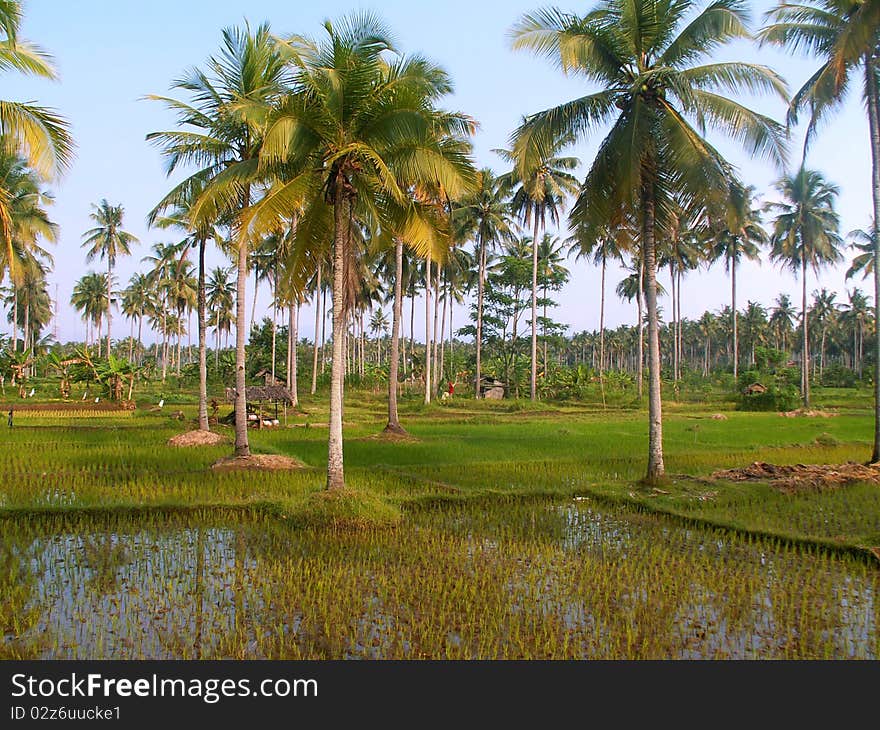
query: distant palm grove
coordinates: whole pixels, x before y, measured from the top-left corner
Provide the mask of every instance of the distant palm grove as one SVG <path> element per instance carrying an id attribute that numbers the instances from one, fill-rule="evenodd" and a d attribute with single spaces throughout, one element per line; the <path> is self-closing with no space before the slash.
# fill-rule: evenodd
<path id="1" fill-rule="evenodd" d="M 874 462 L 880 461 L 880 342 L 876 328 L 880 287 L 880 99 L 878 95 L 878 0 L 831 0 L 779 5 L 755 23 L 743 0 L 605 0 L 573 11 L 543 8 L 512 22 L 507 38 L 512 52 L 536 55 L 551 74 L 566 74 L 582 84 L 582 94 L 526 116 L 497 147 L 498 169 L 477 168 L 470 143 L 480 121 L 448 107 L 454 82 L 442 67 L 418 53 L 404 52 L 379 16 L 364 11 L 331 20 L 306 35 L 277 34 L 268 23 L 224 29 L 216 53 L 171 81 L 169 91 L 148 98 L 176 115 L 177 125 L 147 135 L 170 175 L 183 176 L 148 213 L 155 239 L 141 242 L 129 231 L 125 201 L 95 200 L 80 239 L 86 263 L 68 302 L 57 302 L 48 282 L 59 232 L 52 219 L 50 187 L 74 161 L 75 144 L 64 116 L 36 104 L 0 100 L 0 262 L 10 334 L 2 340 L 4 389 L 43 379 L 57 380 L 59 397 L 70 397 L 71 383 L 83 382 L 112 400 L 131 401 L 144 380 L 190 379 L 199 383 L 199 429 L 210 431 L 209 402 L 234 394 L 235 457 L 249 458 L 247 385 L 285 382 L 295 406 L 304 390 L 330 398 L 327 489 L 344 488 L 343 407 L 345 386 L 388 390 L 388 433 L 405 434 L 398 398 L 433 400 L 503 394 L 505 398 L 646 402 L 649 425 L 647 482 L 663 480 L 663 401 L 721 386 L 745 408 L 784 410 L 810 406 L 810 386 L 873 385 L 875 402 Z M 840 190 L 809 164 L 809 144 L 843 102 L 862 103 L 868 115 L 873 201 L 863 230 L 842 231 L 836 208 Z M 0 0 L 0 70 L 54 78 L 52 57 L 20 36 L 21 2 Z M 744 41 L 805 54 L 814 65 L 806 85 L 793 91 L 771 67 L 713 58 Z M 795 273 L 800 292 L 761 302 L 740 300 L 736 284 L 743 263 L 761 260 Z M 596 313 L 596 331 L 570 332 L 556 302 L 576 266 L 601 270 L 601 287 L 580 293 L 580 306 Z M 724 308 L 687 319 L 689 278 L 714 265 L 730 277 Z M 726 138 L 777 169 L 774 191 L 757 191 L 713 145 Z M 59 344 L 51 333 L 58 306 L 72 306 L 84 321 L 82 342 Z M 632 324 L 607 329 L 604 314 L 610 296 L 631 304 Z M 854 287 L 843 296 L 822 285 L 823 270 L 843 264 Z M 787 118 L 774 119 L 737 100 L 764 96 L 786 102 Z M 119 282 L 116 264 L 142 246 L 141 273 Z M 314 310 L 314 339 L 300 337 L 300 309 L 308 303 Z M 594 160 L 566 156 L 573 145 L 599 140 Z M 221 250 L 227 265 L 208 269 L 206 250 Z M 271 291 L 271 311 L 257 311 L 258 288 Z M 807 145 L 792 144 L 789 132 L 803 121 Z M 454 328 L 454 312 L 467 312 L 468 326 Z M 628 276 L 611 280 L 622 265 Z"/>

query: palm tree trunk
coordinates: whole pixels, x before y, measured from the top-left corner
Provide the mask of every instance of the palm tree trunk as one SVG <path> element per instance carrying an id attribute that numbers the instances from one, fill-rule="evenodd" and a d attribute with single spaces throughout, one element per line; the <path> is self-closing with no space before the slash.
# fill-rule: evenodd
<path id="1" fill-rule="evenodd" d="M 530 375 L 530 400 L 534 402 L 537 398 L 537 287 L 538 265 L 538 247 L 539 217 L 536 210 L 533 230 L 532 257 L 531 300 L 531 352 Z"/>
<path id="2" fill-rule="evenodd" d="M 247 429 L 248 427 L 246 389 L 246 346 L 247 332 L 246 309 L 246 291 L 248 248 L 246 241 L 239 241 L 236 289 L 236 362 L 235 385 L 236 390 L 235 405 L 235 422 L 234 427 L 235 433 L 234 456 L 239 457 L 250 457 L 250 452 Z"/>
<path id="3" fill-rule="evenodd" d="M 875 322 L 880 322 L 880 247 L 878 243 L 880 239 L 880 94 L 878 88 L 875 65 L 870 54 L 865 58 L 866 84 L 871 145 L 872 165 L 873 238 L 874 244 L 873 258 Z M 876 336 L 874 346 L 874 440 L 871 463 L 880 462 L 880 336 Z"/>
<path id="4" fill-rule="evenodd" d="M 108 254 L 107 293 L 108 304 L 107 313 L 106 349 L 108 357 L 111 351 L 111 330 L 112 308 L 112 294 L 111 290 L 112 274 L 112 259 Z"/>
<path id="5" fill-rule="evenodd" d="M 478 278 L 478 293 L 477 312 L 476 335 L 476 374 L 475 397 L 478 400 L 481 396 L 481 355 L 482 333 L 482 321 L 484 290 L 484 282 L 486 266 L 486 260 L 485 243 L 480 235 L 479 247 L 480 251 Z"/>
<path id="6" fill-rule="evenodd" d="M 438 261 L 435 266 L 435 271 L 433 277 L 434 296 L 433 303 L 433 321 L 432 344 L 432 386 L 435 392 L 439 389 L 439 378 L 438 369 L 439 365 L 438 356 L 438 327 L 440 296 L 440 262 Z"/>
<path id="7" fill-rule="evenodd" d="M 446 280 L 446 275 L 444 272 L 443 293 L 443 303 L 441 319 L 441 325 L 439 342 L 440 346 L 439 368 L 436 383 L 437 390 L 440 391 L 441 385 L 444 379 L 445 359 L 446 317 L 448 300 L 450 295 L 448 283 Z"/>
<path id="8" fill-rule="evenodd" d="M 385 432 L 403 433 L 404 431 L 399 422 L 398 401 L 399 359 L 400 329 L 402 310 L 403 243 L 402 239 L 397 238 L 395 242 L 395 271 L 391 345 L 391 352 L 389 362 L 388 422 L 385 428 Z"/>
<path id="9" fill-rule="evenodd" d="M 656 483 L 664 477 L 665 471 L 663 456 L 662 433 L 662 405 L 660 371 L 660 356 L 657 302 L 655 234 L 653 185 L 649 183 L 643 186 L 642 196 L 644 260 L 648 322 L 649 418 L 649 448 L 646 481 L 650 483 Z"/>
<path id="10" fill-rule="evenodd" d="M 807 277 L 806 254 L 803 250 L 802 255 L 802 321 L 803 343 L 802 368 L 802 392 L 804 408 L 809 408 L 809 348 L 808 329 L 807 306 Z"/>
<path id="11" fill-rule="evenodd" d="M 271 345 L 271 362 L 270 371 L 273 384 L 276 378 L 276 364 L 277 342 L 277 301 L 274 280 L 272 286 L 272 297 L 273 301 L 272 306 L 272 326 L 271 330 L 272 334 Z"/>
<path id="12" fill-rule="evenodd" d="M 736 257 L 731 255 L 731 304 L 733 321 L 732 324 L 733 346 L 733 371 L 734 379 L 738 378 L 738 339 L 737 320 L 736 297 Z"/>
<path id="13" fill-rule="evenodd" d="M 336 182 L 336 197 L 334 207 L 334 218 L 332 314 L 332 349 L 328 454 L 327 490 L 341 490 L 345 488 L 343 445 L 343 410 L 345 354 L 344 347 L 346 324 L 343 302 L 345 279 L 345 265 L 349 232 L 351 224 L 351 200 L 343 193 L 343 181 L 341 177 Z"/>
<path id="14" fill-rule="evenodd" d="M 425 345 L 426 349 L 424 374 L 425 380 L 425 397 L 424 402 L 427 404 L 431 402 L 431 337 L 430 320 L 431 306 L 432 264 L 430 254 L 426 260 L 425 306 L 426 324 L 425 332 L 426 336 L 425 341 Z"/>
<path id="15" fill-rule="evenodd" d="M 257 304 L 259 284 L 259 273 L 256 266 L 254 268 L 254 277 L 255 283 L 254 292 L 250 322 L 250 329 L 252 329 L 254 325 L 255 319 L 255 312 Z"/>
<path id="16" fill-rule="evenodd" d="M 643 395 L 644 340 L 644 330 L 643 299 L 645 268 L 644 255 L 640 255 L 637 298 L 638 320 L 638 361 L 636 369 L 637 375 L 637 391 L 640 402 Z"/>
<path id="17" fill-rule="evenodd" d="M 671 281 L 670 301 L 672 312 L 672 346 L 671 361 L 673 378 L 673 382 L 677 382 L 678 365 L 677 336 L 676 292 L 676 283 L 674 263 L 670 261 L 669 266 Z"/>
<path id="18" fill-rule="evenodd" d="M 317 380 L 318 358 L 319 351 L 318 336 L 320 322 L 321 304 L 321 294 L 322 266 L 319 260 L 317 268 L 315 297 L 314 295 L 315 317 L 314 344 L 311 394 L 314 395 L 316 391 Z"/>
<path id="19" fill-rule="evenodd" d="M 199 366 L 199 404 L 198 408 L 199 430 L 209 431 L 207 400 L 207 355 L 206 294 L 205 271 L 205 254 L 206 242 L 199 237 L 198 246 L 198 280 L 197 303 Z"/>
<path id="20" fill-rule="evenodd" d="M 138 364 L 141 364 L 143 357 L 142 327 L 143 321 L 143 312 L 141 312 L 138 318 Z"/>
<path id="21" fill-rule="evenodd" d="M 325 374 L 326 356 L 326 326 L 327 292 L 323 291 L 321 298 L 322 315 L 321 316 L 321 374 Z"/>
<path id="22" fill-rule="evenodd" d="M 289 352 L 288 377 L 289 382 L 288 387 L 291 394 L 292 405 L 293 409 L 298 407 L 298 357 L 297 353 L 298 333 L 299 307 L 299 302 L 295 299 L 291 304 L 289 308 L 288 347 Z"/>

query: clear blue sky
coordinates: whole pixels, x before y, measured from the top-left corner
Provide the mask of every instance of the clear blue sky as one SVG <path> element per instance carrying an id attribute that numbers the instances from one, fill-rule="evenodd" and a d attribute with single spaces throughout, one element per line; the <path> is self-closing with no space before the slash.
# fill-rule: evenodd
<path id="1" fill-rule="evenodd" d="M 360 5 L 336 0 L 314 3 L 267 0 L 158 0 L 142 3 L 109 0 L 26 0 L 23 35 L 52 52 L 62 77 L 57 84 L 5 73 L 3 98 L 34 100 L 56 108 L 71 121 L 78 148 L 75 166 L 55 188 L 57 201 L 51 213 L 62 229 L 51 281 L 60 301 L 59 339 L 83 339 L 84 326 L 68 304 L 74 280 L 102 264 L 86 265 L 80 244 L 82 232 L 89 228 L 90 204 L 103 198 L 125 207 L 127 228 L 142 240 L 131 258 L 118 263 L 119 279 L 124 285 L 154 241 L 171 240 L 163 233 L 146 229 L 145 214 L 169 188 L 158 153 L 143 140 L 148 132 L 173 127 L 173 117 L 159 104 L 143 100 L 144 94 L 168 92 L 169 83 L 186 68 L 201 63 L 219 47 L 221 28 L 248 20 L 254 25 L 268 19 L 274 32 L 319 34 L 321 21 L 361 8 L 373 9 L 385 19 L 405 52 L 421 52 L 442 64 L 451 74 L 457 91 L 446 105 L 475 117 L 482 125 L 475 142 L 478 164 L 502 168 L 492 149 L 503 146 L 521 117 L 590 91 L 582 82 L 564 78 L 544 60 L 509 50 L 505 33 L 521 15 L 542 5 L 533 1 L 477 2 L 461 0 L 433 3 L 393 0 Z M 807 160 L 840 186 L 842 232 L 867 225 L 870 214 L 870 161 L 865 114 L 855 94 L 841 113 L 823 129 Z M 555 317 L 575 331 L 598 328 L 598 272 L 571 260 L 573 280 L 560 295 Z M 760 266 L 744 265 L 738 283 L 740 308 L 750 299 L 768 305 L 781 290 L 799 300 L 798 281 L 766 261 Z M 729 303 L 729 284 L 721 265 L 692 274 L 684 283 L 683 315 L 692 317 Z M 744 45 L 724 51 L 724 57 L 767 63 L 783 75 L 794 90 L 809 76 L 816 62 Z M 768 196 L 777 172 L 765 163 L 747 161 L 735 145 L 712 138 L 740 169 L 744 180 Z M 620 275 L 609 272 L 607 316 L 609 326 L 636 320 L 631 306 L 618 301 L 612 291 Z M 845 300 L 844 265 L 810 281 L 810 291 L 821 284 L 839 292 L 838 300 Z M 749 100 L 758 109 L 781 119 L 784 110 L 778 101 Z M 301 320 L 301 336 L 312 338 L 313 318 L 306 307 Z M 573 150 L 587 165 L 599 138 Z M 558 6 L 581 13 L 592 6 L 590 2 L 561 2 Z M 114 321 L 114 337 L 127 335 L 127 326 L 117 314 Z M 771 4 L 766 0 L 752 3 L 756 21 Z M 793 163 L 799 161 L 800 135 L 792 143 Z M 456 315 L 456 328 L 467 322 L 464 310 Z M 209 263 L 221 263 L 215 254 Z"/>

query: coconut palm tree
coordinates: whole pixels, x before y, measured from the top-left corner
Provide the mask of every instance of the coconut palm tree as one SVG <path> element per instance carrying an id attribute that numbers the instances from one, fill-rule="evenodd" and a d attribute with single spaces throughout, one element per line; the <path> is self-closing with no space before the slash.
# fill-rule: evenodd
<path id="1" fill-rule="evenodd" d="M 94 325 L 96 334 L 96 340 L 98 344 L 98 357 L 100 357 L 101 321 L 107 310 L 108 302 L 106 276 L 92 272 L 90 272 L 79 279 L 74 286 L 70 302 L 73 307 L 80 313 L 86 323 L 86 348 L 90 346 L 89 325 Z"/>
<path id="2" fill-rule="evenodd" d="M 121 307 L 124 314 L 131 319 L 132 323 L 131 343 L 128 357 L 128 361 L 134 361 L 134 320 L 137 319 L 138 325 L 137 343 L 139 352 L 143 349 L 142 327 L 144 317 L 153 303 L 153 295 L 154 289 L 147 274 L 135 273 L 129 281 L 128 287 L 122 291 Z"/>
<path id="3" fill-rule="evenodd" d="M 594 231 L 576 221 L 576 212 L 572 211 L 570 222 L 574 223 L 574 233 L 569 240 L 571 246 L 568 253 L 574 253 L 577 260 L 585 257 L 601 268 L 600 287 L 600 318 L 598 372 L 601 380 L 603 376 L 605 363 L 605 288 L 608 261 L 622 263 L 624 254 L 634 247 L 634 237 L 631 227 L 624 225 L 615 226 L 605 225 Z"/>
<path id="4" fill-rule="evenodd" d="M 646 480 L 653 483 L 664 476 L 658 312 L 656 297 L 656 230 L 663 227 L 671 199 L 695 206 L 713 204 L 726 190 L 731 167 L 700 133 L 699 126 L 710 126 L 743 143 L 749 153 L 764 156 L 781 165 L 785 159 L 785 134 L 780 124 L 736 102 L 730 95 L 742 92 L 772 92 L 787 100 L 785 85 L 775 73 L 761 65 L 737 62 L 718 62 L 695 65 L 732 41 L 750 38 L 747 11 L 740 0 L 718 0 L 701 10 L 692 0 L 604 0 L 592 11 L 581 17 L 546 9 L 523 17 L 512 30 L 513 48 L 530 50 L 551 59 L 568 74 L 598 82 L 603 89 L 531 116 L 518 132 L 521 139 L 542 141 L 584 135 L 602 125 L 611 124 L 582 187 L 583 206 L 597 223 L 608 222 L 621 207 L 638 214 L 645 269 L 649 337 L 649 454 Z"/>
<path id="5" fill-rule="evenodd" d="M 767 19 L 774 21 L 760 32 L 760 41 L 776 44 L 791 50 L 804 52 L 820 60 L 820 66 L 793 97 L 789 109 L 789 123 L 794 124 L 805 109 L 810 115 L 805 142 L 805 152 L 822 120 L 841 106 L 854 80 L 862 89 L 862 99 L 868 112 L 870 146 L 872 163 L 871 185 L 872 193 L 872 235 L 874 267 L 875 320 L 880 321 L 880 246 L 876 245 L 880 238 L 880 117 L 880 64 L 877 51 L 880 34 L 880 4 L 874 0 L 814 0 L 813 2 L 791 3 L 783 2 L 767 13 Z M 875 408 L 872 462 L 880 462 L 880 336 L 875 341 L 874 359 L 875 363 L 874 384 Z"/>
<path id="6" fill-rule="evenodd" d="M 0 100 L 0 135 L 5 141 L 5 153 L 22 158 L 26 166 L 44 181 L 52 179 L 68 168 L 72 161 L 74 146 L 68 123 L 53 110 L 30 103 Z M 57 78 L 51 57 L 41 48 L 20 37 L 19 32 L 23 16 L 22 3 L 17 0 L 1 0 L 0 5 L 0 70 L 12 70 L 33 76 L 51 79 Z M 13 275 L 16 259 L 13 249 L 14 230 L 10 202 L 14 193 L 0 181 L 0 233 L 5 251 L 4 265 Z"/>
<path id="7" fill-rule="evenodd" d="M 543 309 L 542 322 L 543 356 L 542 364 L 546 379 L 548 363 L 548 341 L 546 329 L 549 321 L 547 317 L 547 309 L 549 304 L 548 293 L 549 289 L 559 290 L 568 280 L 571 272 L 563 265 L 565 259 L 563 253 L 564 243 L 559 237 L 544 233 L 538 247 L 539 279 L 543 288 L 542 295 L 542 305 Z"/>
<path id="8" fill-rule="evenodd" d="M 807 310 L 807 271 L 809 266 L 817 273 L 823 267 L 843 259 L 838 246 L 843 242 L 838 234 L 839 218 L 834 209 L 834 202 L 839 192 L 838 188 L 824 179 L 820 173 L 802 166 L 796 173 L 784 176 L 776 184 L 776 188 L 783 197 L 785 201 L 769 203 L 767 209 L 777 213 L 771 240 L 771 259 L 799 274 L 802 280 L 802 308 L 801 313 L 803 338 L 801 387 L 804 407 L 809 408 L 809 332 Z"/>
<path id="9" fill-rule="evenodd" d="M 478 263 L 475 348 L 476 347 L 475 397 L 479 398 L 481 394 L 482 346 L 483 334 L 483 305 L 489 253 L 496 246 L 513 240 L 515 235 L 515 226 L 509 203 L 507 190 L 500 184 L 498 179 L 490 169 L 484 168 L 477 174 L 478 186 L 475 192 L 464 200 L 455 215 L 463 233 L 473 238 Z"/>
<path id="10" fill-rule="evenodd" d="M 6 213 L 11 222 L 11 236 L 7 241 L 7 245 L 0 249 L 0 278 L 8 271 L 13 293 L 12 315 L 13 331 L 13 351 L 17 350 L 17 327 L 18 319 L 16 290 L 22 283 L 27 273 L 43 263 L 51 263 L 51 255 L 40 244 L 43 240 L 53 244 L 57 239 L 58 228 L 49 218 L 46 208 L 54 202 L 53 197 L 41 189 L 39 177 L 26 167 L 24 158 L 0 151 L 0 195 L 5 195 Z"/>
<path id="11" fill-rule="evenodd" d="M 825 367 L 826 341 L 829 328 L 835 328 L 839 323 L 839 305 L 835 302 L 836 292 L 830 292 L 824 287 L 813 293 L 813 302 L 808 312 L 811 322 L 811 329 L 815 332 L 817 327 L 821 333 L 819 344 L 820 349 L 819 364 L 819 378 L 823 375 Z"/>
<path id="12" fill-rule="evenodd" d="M 325 23 L 323 38 L 315 41 L 295 38 L 285 45 L 296 71 L 293 93 L 282 104 L 267 133 L 262 159 L 267 168 L 282 167 L 299 173 L 288 175 L 270 190 L 249 223 L 257 230 L 271 229 L 290 204 L 318 197 L 332 213 L 332 252 L 333 330 L 327 489 L 344 489 L 342 422 L 345 329 L 350 311 L 345 310 L 346 270 L 357 257 L 358 239 L 356 223 L 386 221 L 394 233 L 406 232 L 409 243 L 426 255 L 440 245 L 433 226 L 425 223 L 410 191 L 419 185 L 453 199 L 465 190 L 471 168 L 469 159 L 445 145 L 451 131 L 465 132 L 472 123 L 459 115 L 437 113 L 433 104 L 453 89 L 446 72 L 421 57 L 406 58 L 397 54 L 386 29 L 375 16 L 364 13 Z M 297 227 L 297 237 L 302 247 L 319 248 L 314 241 L 300 234 L 307 225 Z M 303 284 L 314 272 L 303 268 Z"/>
<path id="13" fill-rule="evenodd" d="M 876 228 L 872 225 L 870 230 L 858 229 L 849 232 L 846 237 L 852 241 L 850 245 L 852 249 L 859 252 L 852 260 L 851 264 L 846 273 L 847 281 L 861 272 L 863 280 L 874 273 L 875 232 Z"/>
<path id="14" fill-rule="evenodd" d="M 228 334 L 234 321 L 234 316 L 233 312 L 235 303 L 236 285 L 230 278 L 231 270 L 221 267 L 216 267 L 211 271 L 206 284 L 206 293 L 207 307 L 212 313 L 215 332 L 215 364 L 219 366 L 220 336 L 224 332 Z"/>
<path id="15" fill-rule="evenodd" d="M 537 299 L 540 234 L 546 228 L 547 218 L 557 226 L 567 198 L 579 190 L 578 180 L 572 172 L 579 164 L 577 157 L 560 157 L 560 152 L 573 141 L 571 137 L 558 137 L 542 140 L 526 134 L 522 136 L 514 132 L 512 150 L 495 150 L 506 162 L 514 164 L 514 169 L 501 177 L 501 185 L 511 189 L 511 208 L 525 227 L 532 226 L 531 357 L 530 384 L 530 400 L 537 401 Z"/>
<path id="16" fill-rule="evenodd" d="M 782 293 L 776 298 L 769 322 L 772 329 L 774 330 L 777 341 L 777 348 L 781 347 L 782 351 L 787 351 L 787 339 L 789 334 L 793 328 L 793 323 L 797 315 L 796 310 L 788 294 Z"/>
<path id="17" fill-rule="evenodd" d="M 138 239 L 132 234 L 122 229 L 124 213 L 124 208 L 120 205 L 111 205 L 106 199 L 102 199 L 98 205 L 92 204 L 92 211 L 89 217 L 96 225 L 84 233 L 82 247 L 88 247 L 85 261 L 89 262 L 98 257 L 107 260 L 107 289 L 108 301 L 106 317 L 107 321 L 106 349 L 109 356 L 111 337 L 113 269 L 119 256 L 130 255 L 132 245 L 138 243 Z"/>
<path id="18" fill-rule="evenodd" d="M 179 243 L 155 243 L 152 248 L 153 253 L 141 259 L 152 266 L 147 275 L 148 281 L 153 290 L 153 298 L 152 317 L 158 326 L 154 327 L 162 334 L 162 382 L 166 380 L 169 349 L 168 344 L 170 306 L 169 299 L 169 283 L 175 263 L 184 253 Z"/>
<path id="19" fill-rule="evenodd" d="M 191 215 L 193 203 L 198 194 L 198 189 L 187 189 L 166 197 L 148 216 L 149 224 L 161 229 L 178 229 L 186 232 L 186 238 L 180 244 L 182 255 L 186 256 L 190 248 L 196 248 L 198 253 L 197 294 L 198 343 L 199 355 L 199 399 L 198 416 L 199 430 L 209 431 L 207 404 L 206 283 L 205 253 L 208 239 L 220 241 L 221 236 L 217 227 L 211 223 L 203 220 L 196 222 Z"/>
<path id="20" fill-rule="evenodd" d="M 768 242 L 769 238 L 761 223 L 761 211 L 754 206 L 755 188 L 751 186 L 743 186 L 735 181 L 730 183 L 730 193 L 715 228 L 714 235 L 709 245 L 709 257 L 712 262 L 723 260 L 726 272 L 731 276 L 732 346 L 733 372 L 735 379 L 738 374 L 739 353 L 738 344 L 736 290 L 736 279 L 737 267 L 742 259 L 760 261 L 760 248 Z"/>
<path id="21" fill-rule="evenodd" d="M 161 149 L 169 175 L 179 167 L 192 165 L 198 169 L 165 196 L 172 201 L 192 199 L 188 217 L 194 230 L 203 230 L 207 226 L 232 223 L 237 251 L 235 453 L 236 457 L 248 457 L 250 453 L 247 430 L 246 395 L 246 283 L 250 240 L 248 228 L 241 224 L 241 214 L 254 202 L 258 163 L 267 113 L 287 89 L 288 69 L 267 23 L 254 30 L 249 27 L 223 29 L 221 51 L 207 61 L 207 70 L 193 69 L 172 83 L 172 88 L 188 93 L 191 102 L 155 95 L 147 98 L 160 101 L 178 114 L 178 130 L 151 133 L 146 137 Z"/>

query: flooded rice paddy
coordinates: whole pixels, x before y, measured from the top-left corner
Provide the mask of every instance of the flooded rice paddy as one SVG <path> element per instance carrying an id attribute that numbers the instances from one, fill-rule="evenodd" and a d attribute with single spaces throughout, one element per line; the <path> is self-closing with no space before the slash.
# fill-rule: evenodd
<path id="1" fill-rule="evenodd" d="M 208 513 L 183 516 L 5 519 L 0 557 L 0 658 L 588 658 L 877 658 L 880 653 L 880 569 L 862 560 L 680 525 L 581 499 L 567 502 L 451 506 L 414 512 L 397 529 L 358 533 L 297 531 L 271 517 Z"/>

